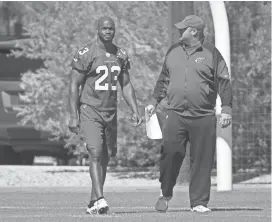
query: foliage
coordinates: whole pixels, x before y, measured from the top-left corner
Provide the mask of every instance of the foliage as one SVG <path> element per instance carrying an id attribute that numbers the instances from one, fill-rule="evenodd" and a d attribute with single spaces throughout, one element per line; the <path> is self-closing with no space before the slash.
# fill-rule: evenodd
<path id="1" fill-rule="evenodd" d="M 44 60 L 44 67 L 34 72 L 22 73 L 22 86 L 26 91 L 21 97 L 23 105 L 18 108 L 19 115 L 25 118 L 23 124 L 30 122 L 38 129 L 49 132 L 57 138 L 64 138 L 67 142 L 68 147 L 72 144 L 81 144 L 78 138 L 68 132 L 67 127 L 68 116 L 67 105 L 69 65 L 72 57 L 79 47 L 83 46 L 95 38 L 95 20 L 102 15 L 109 15 L 116 21 L 117 29 L 115 42 L 127 50 L 132 64 L 131 78 L 137 94 L 137 98 L 143 115 L 143 108 L 148 102 L 168 46 L 167 23 L 167 2 L 117 2 L 76 2 L 17 2 L 13 7 L 15 11 L 19 9 L 23 16 L 24 28 L 32 40 L 21 46 L 23 50 L 19 52 L 14 52 L 14 56 L 25 56 L 29 58 L 39 58 Z M 271 164 L 270 152 L 271 140 L 270 136 L 271 128 L 270 120 L 271 86 L 270 82 L 271 64 L 271 2 L 226 2 L 231 34 L 231 67 L 234 96 L 233 119 L 233 152 L 234 164 L 243 162 L 245 168 L 260 164 L 270 170 Z M 136 129 L 130 123 L 130 111 L 119 94 L 118 129 L 118 155 L 113 164 L 147 166 L 154 165 L 158 159 L 160 147 L 159 142 L 149 141 L 145 135 L 144 124 Z M 205 18 L 208 23 L 207 32 L 213 41 L 213 26 L 209 7 L 207 2 L 194 2 L 195 12 Z M 84 147 L 80 145 L 76 148 L 78 155 L 84 151 Z"/>
<path id="2" fill-rule="evenodd" d="M 235 100 L 233 114 L 233 150 L 234 164 L 237 170 L 240 168 L 245 169 L 252 167 L 258 167 L 262 170 L 271 170 L 271 125 L 270 121 L 271 109 L 271 20 L 271 2 L 227 2 L 227 8 L 231 30 L 232 71 L 233 85 Z"/>

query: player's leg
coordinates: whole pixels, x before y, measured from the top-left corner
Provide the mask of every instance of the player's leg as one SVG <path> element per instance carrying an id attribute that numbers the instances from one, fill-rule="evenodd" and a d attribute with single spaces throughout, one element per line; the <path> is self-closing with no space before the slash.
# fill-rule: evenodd
<path id="1" fill-rule="evenodd" d="M 97 196 L 95 188 L 98 185 L 93 183 L 92 188 L 90 204 L 88 206 L 87 212 L 91 211 L 92 214 L 96 212 L 97 213 L 101 214 L 105 214 L 108 212 L 109 208 L 108 204 L 104 197 L 103 187 L 105 182 L 107 166 L 108 166 L 109 159 L 106 146 L 104 145 L 103 151 L 101 155 L 101 166 L 99 169 L 99 173 L 101 180 L 101 181 L 99 184 L 102 195 L 101 195 L 99 199 L 99 196 Z"/>
<path id="2" fill-rule="evenodd" d="M 102 185 L 103 181 L 102 166 L 102 155 L 103 145 L 94 145 L 96 146 L 89 144 L 91 145 L 87 145 L 87 147 L 89 154 L 89 170 L 90 176 L 92 180 L 92 190 L 90 203 L 88 207 L 94 207 L 92 206 L 98 207 L 95 205 L 97 201 L 104 198 L 103 195 Z M 94 133 L 94 130 L 90 132 Z M 97 209 L 93 208 L 95 209 L 93 210 L 99 210 Z"/>
<path id="3" fill-rule="evenodd" d="M 102 179 L 101 188 L 103 194 L 105 179 L 106 179 L 107 169 L 110 157 L 112 157 L 116 155 L 117 150 L 116 146 L 117 140 L 117 125 L 116 112 L 114 111 L 112 112 L 105 112 L 101 113 L 101 115 L 104 121 L 104 136 L 103 140 L 104 144 L 103 149 L 101 163 L 102 166 L 101 171 Z M 99 213 L 107 213 L 109 209 L 109 207 L 107 202 L 105 198 L 101 198 L 103 199 L 98 199 L 97 204 Z"/>
<path id="4" fill-rule="evenodd" d="M 86 147 L 89 153 L 89 170 L 90 176 L 92 180 L 92 191 L 90 203 L 87 210 L 88 213 L 94 213 L 97 208 L 97 201 L 104 198 L 103 196 L 102 183 L 103 183 L 102 162 L 104 139 L 104 129 L 103 122 L 101 118 L 90 106 L 82 105 L 80 109 L 80 121 L 81 129 L 86 145 Z"/>
<path id="5" fill-rule="evenodd" d="M 102 177 L 102 188 L 101 188 L 103 192 L 103 186 L 105 182 L 107 167 L 109 162 L 109 158 L 107 150 L 107 146 L 105 142 L 104 140 L 104 143 L 102 157 L 102 163 L 101 161 L 102 169 L 102 173 L 101 171 Z M 95 192 L 94 185 L 92 185 L 91 198 L 90 202 L 91 201 L 93 201 L 93 203 L 99 198 L 97 197 Z"/>
<path id="6" fill-rule="evenodd" d="M 106 149 L 106 153 L 105 150 L 106 148 L 107 150 L 106 144 L 105 146 L 104 144 L 104 149 L 102 155 L 102 163 L 101 161 L 102 169 L 102 173 L 101 171 L 102 177 L 102 183 L 101 185 L 102 193 L 104 193 L 103 191 L 103 187 L 105 182 L 106 176 L 106 172 L 109 161 L 109 159 L 107 151 Z M 94 190 L 95 185 L 93 183 L 92 186 L 91 197 L 90 202 L 88 206 L 89 209 L 93 207 L 95 204 L 98 198 L 95 192 L 95 188 Z M 99 210 L 95 208 L 94 211 L 98 211 Z M 92 211 L 91 209 L 90 211 Z"/>
<path id="7" fill-rule="evenodd" d="M 189 136 L 191 143 L 190 149 L 191 161 L 191 178 L 189 188 L 189 192 L 191 207 L 194 211 L 205 212 L 209 211 L 207 205 L 209 201 L 210 195 L 211 177 L 211 173 L 214 161 L 215 150 L 216 142 L 216 116 L 207 116 L 195 119 L 194 119 L 189 127 Z"/>
<path id="8" fill-rule="evenodd" d="M 173 194 L 173 189 L 176 183 L 176 182 L 182 162 L 185 156 L 187 141 L 188 143 L 188 136 L 187 127 L 181 116 L 172 111 L 168 111 L 166 117 L 163 129 L 163 145 L 161 153 L 160 164 L 160 176 L 159 180 L 161 183 L 161 194 L 155 206 L 156 210 L 161 211 L 166 211 L 168 208 L 168 201 L 172 198 Z"/>
<path id="9" fill-rule="evenodd" d="M 106 142 L 106 138 L 104 141 L 104 144 L 102 156 L 102 190 L 103 192 L 103 187 L 105 183 L 107 170 L 108 165 L 110 158 L 108 154 L 108 150 Z"/>

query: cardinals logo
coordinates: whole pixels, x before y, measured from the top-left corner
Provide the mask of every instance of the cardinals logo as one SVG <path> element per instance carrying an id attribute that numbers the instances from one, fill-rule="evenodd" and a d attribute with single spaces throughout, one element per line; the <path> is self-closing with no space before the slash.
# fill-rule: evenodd
<path id="1" fill-rule="evenodd" d="M 203 57 L 199 57 L 195 59 L 195 62 L 197 63 L 201 63 L 207 58 Z"/>
<path id="2" fill-rule="evenodd" d="M 127 54 L 126 54 L 125 50 L 124 50 L 120 48 L 118 48 L 117 55 L 118 58 L 125 60 L 127 58 Z"/>

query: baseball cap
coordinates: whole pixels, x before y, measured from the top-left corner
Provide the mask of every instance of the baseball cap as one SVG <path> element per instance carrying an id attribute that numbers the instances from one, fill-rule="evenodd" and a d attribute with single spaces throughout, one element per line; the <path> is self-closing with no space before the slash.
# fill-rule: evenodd
<path id="1" fill-rule="evenodd" d="M 203 28 L 205 27 L 205 23 L 202 18 L 199 17 L 195 15 L 189 15 L 185 17 L 184 20 L 181 21 L 175 24 L 174 24 L 177 29 L 182 29 L 190 27 L 195 28 Z"/>

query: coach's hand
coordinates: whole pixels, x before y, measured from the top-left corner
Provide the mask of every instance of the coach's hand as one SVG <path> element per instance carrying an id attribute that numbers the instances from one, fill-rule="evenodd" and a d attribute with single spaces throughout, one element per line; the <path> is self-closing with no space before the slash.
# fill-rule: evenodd
<path id="1" fill-rule="evenodd" d="M 138 113 L 134 113 L 132 116 L 132 119 L 134 123 L 134 126 L 138 126 L 142 123 L 143 119 L 142 118 Z"/>
<path id="2" fill-rule="evenodd" d="M 146 109 L 149 115 L 150 116 L 151 116 L 155 113 L 156 109 L 154 105 L 151 104 L 147 106 Z"/>
<path id="3" fill-rule="evenodd" d="M 230 114 L 222 113 L 221 112 L 221 116 L 219 122 L 220 123 L 222 128 L 224 128 L 228 127 L 231 123 L 232 118 Z"/>
<path id="4" fill-rule="evenodd" d="M 69 130 L 73 133 L 78 134 L 79 130 L 79 122 L 78 118 L 70 118 L 70 120 L 68 126 Z"/>

